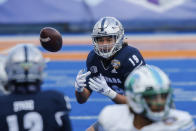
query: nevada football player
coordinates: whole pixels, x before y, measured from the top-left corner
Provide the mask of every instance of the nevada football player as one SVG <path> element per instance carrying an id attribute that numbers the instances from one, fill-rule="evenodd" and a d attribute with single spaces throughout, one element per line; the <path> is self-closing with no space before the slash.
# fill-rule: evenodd
<path id="1" fill-rule="evenodd" d="M 170 107 L 170 103 L 172 102 L 172 89 L 170 85 L 170 81 L 168 77 L 162 70 L 157 67 L 153 66 L 141 66 L 135 70 L 130 74 L 126 80 L 125 85 L 126 91 L 127 104 L 115 105 L 110 105 L 105 107 L 101 112 L 99 116 L 95 131 L 195 131 L 195 126 L 191 116 L 188 112 L 175 109 Z"/>
<path id="2" fill-rule="evenodd" d="M 11 49 L 11 50 L 8 54 L 5 65 L 5 69 L 7 74 L 8 80 L 7 88 L 11 93 L 8 95 L 0 96 L 0 104 L 2 105 L 0 109 L 0 119 L 1 123 L 0 128 L 1 131 L 22 131 L 26 130 L 33 131 L 72 131 L 69 116 L 70 104 L 67 98 L 62 94 L 56 91 L 41 91 L 41 85 L 43 81 L 43 77 L 45 65 L 45 60 L 42 55 L 40 51 L 33 45 L 29 44 L 20 44 Z"/>
<path id="3" fill-rule="evenodd" d="M 124 83 L 125 79 L 130 72 L 138 66 L 145 65 L 145 61 L 139 51 L 135 48 L 127 45 L 127 43 L 123 42 L 124 38 L 124 30 L 122 25 L 116 18 L 112 17 L 103 17 L 96 23 L 93 29 L 92 36 L 93 43 L 94 49 L 89 54 L 86 63 L 87 68 L 87 72 L 80 70 L 76 78 L 75 85 L 77 101 L 80 103 L 86 102 L 90 95 L 92 91 L 98 92 L 110 98 L 116 103 L 120 104 L 125 103 L 124 90 Z"/>
<path id="4" fill-rule="evenodd" d="M 124 95 L 124 83 L 126 76 L 136 68 L 142 65 L 145 65 L 145 62 L 143 58 L 138 49 L 128 45 L 124 40 L 124 29 L 120 21 L 113 17 L 103 17 L 95 24 L 92 33 L 92 38 L 94 49 L 88 55 L 86 62 L 87 72 L 81 69 L 76 77 L 75 86 L 75 93 L 78 103 L 85 103 L 88 99 L 93 91 L 100 93 L 108 97 L 117 104 L 121 104 L 126 103 L 126 99 Z"/>

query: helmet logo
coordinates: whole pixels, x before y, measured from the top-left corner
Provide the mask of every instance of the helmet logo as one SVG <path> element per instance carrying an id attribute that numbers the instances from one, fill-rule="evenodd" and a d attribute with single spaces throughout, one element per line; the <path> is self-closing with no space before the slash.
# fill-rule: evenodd
<path id="1" fill-rule="evenodd" d="M 102 34 L 107 35 L 107 32 L 105 31 L 101 31 L 99 32 L 98 33 L 98 34 Z M 103 28 L 98 28 L 101 29 Z"/>

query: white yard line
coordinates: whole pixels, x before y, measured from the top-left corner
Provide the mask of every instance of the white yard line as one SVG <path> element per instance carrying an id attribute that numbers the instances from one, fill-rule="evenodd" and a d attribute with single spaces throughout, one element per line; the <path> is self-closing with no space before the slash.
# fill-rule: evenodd
<path id="1" fill-rule="evenodd" d="M 93 119 L 93 120 L 98 118 L 98 116 L 71 116 L 69 117 L 73 120 L 89 120 Z"/>
<path id="2" fill-rule="evenodd" d="M 196 86 L 196 81 L 182 82 L 184 81 L 180 82 L 172 82 L 172 85 L 175 86 Z"/>
<path id="3" fill-rule="evenodd" d="M 94 120 L 98 119 L 98 116 L 70 116 L 70 119 L 75 120 Z M 192 118 L 195 119 L 196 119 L 196 115 L 192 115 Z"/>

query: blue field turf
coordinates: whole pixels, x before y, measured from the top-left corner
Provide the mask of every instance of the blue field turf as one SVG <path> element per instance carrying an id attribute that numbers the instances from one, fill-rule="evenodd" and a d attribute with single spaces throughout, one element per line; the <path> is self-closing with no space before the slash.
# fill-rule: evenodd
<path id="1" fill-rule="evenodd" d="M 93 93 L 93 94 L 87 103 L 83 104 L 77 104 L 74 93 L 74 86 L 73 88 L 75 77 L 79 69 L 85 68 L 85 61 L 52 61 L 47 64 L 47 68 L 46 70 L 47 74 L 45 78 L 45 82 L 43 86 L 43 90 L 54 89 L 62 92 L 69 96 L 71 101 L 72 109 L 70 114 L 73 127 L 74 131 L 83 131 L 94 122 L 96 121 L 97 116 L 103 107 L 109 104 L 113 104 L 113 102 L 107 98 L 97 93 Z M 175 89 L 174 92 L 175 103 L 177 108 L 185 110 L 191 113 L 194 117 L 196 123 L 195 115 L 196 117 L 196 59 L 178 59 L 162 60 L 156 59 L 158 60 L 147 60 L 147 64 L 152 64 L 157 66 L 164 70 L 169 76 L 172 82 L 172 87 Z"/>

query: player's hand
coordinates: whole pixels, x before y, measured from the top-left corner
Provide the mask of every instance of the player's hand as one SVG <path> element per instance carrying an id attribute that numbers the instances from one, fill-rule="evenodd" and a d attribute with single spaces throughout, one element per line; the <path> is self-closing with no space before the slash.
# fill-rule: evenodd
<path id="1" fill-rule="evenodd" d="M 86 82 L 85 84 L 86 80 L 86 77 L 92 73 L 89 71 L 85 73 L 85 70 L 83 69 L 81 69 L 78 73 L 76 77 L 75 86 L 75 90 L 78 92 L 82 92 L 84 88 L 85 86 L 86 88 Z"/>
<path id="2" fill-rule="evenodd" d="M 106 81 L 102 75 L 98 76 L 100 77 L 96 77 L 92 79 L 91 77 L 89 80 L 89 86 L 92 90 L 100 93 L 104 95 L 110 97 L 108 98 L 114 99 L 116 97 L 117 93 L 110 88 L 107 84 Z"/>

